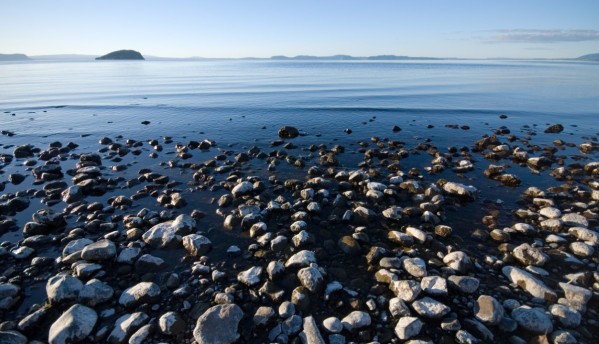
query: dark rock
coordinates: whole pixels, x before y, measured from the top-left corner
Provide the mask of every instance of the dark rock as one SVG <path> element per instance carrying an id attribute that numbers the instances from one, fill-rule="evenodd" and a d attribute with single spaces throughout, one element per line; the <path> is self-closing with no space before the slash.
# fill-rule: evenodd
<path id="1" fill-rule="evenodd" d="M 294 138 L 298 136 L 299 136 L 299 132 L 297 128 L 290 126 L 285 126 L 281 128 L 280 128 L 278 132 L 279 137 L 282 138 Z"/>
<path id="2" fill-rule="evenodd" d="M 546 128 L 544 132 L 547 133 L 559 133 L 563 131 L 564 127 L 560 124 L 555 124 Z"/>

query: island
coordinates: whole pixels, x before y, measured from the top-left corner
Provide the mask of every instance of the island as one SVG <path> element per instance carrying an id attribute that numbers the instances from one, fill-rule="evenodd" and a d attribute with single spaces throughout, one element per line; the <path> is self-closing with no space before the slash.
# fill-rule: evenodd
<path id="1" fill-rule="evenodd" d="M 599 53 L 593 53 L 595 54 L 590 54 L 578 57 L 577 59 L 579 60 L 592 61 L 599 61 Z"/>
<path id="2" fill-rule="evenodd" d="M 132 50 L 118 50 L 120 51 L 115 51 L 105 55 L 96 58 L 96 60 L 145 60 L 143 56 L 139 52 Z"/>
<path id="3" fill-rule="evenodd" d="M 0 54 L 0 61 L 21 61 L 30 60 L 30 59 L 27 55 L 23 54 Z"/>

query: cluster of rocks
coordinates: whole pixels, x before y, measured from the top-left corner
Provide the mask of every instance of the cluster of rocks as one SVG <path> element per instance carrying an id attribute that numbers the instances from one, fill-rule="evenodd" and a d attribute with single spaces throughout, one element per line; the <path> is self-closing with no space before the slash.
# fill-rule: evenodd
<path id="1" fill-rule="evenodd" d="M 481 188 L 451 178 L 476 172 L 474 153 L 494 162 L 482 174 L 498 185 L 517 187 L 524 182 L 497 162 L 504 159 L 537 172 L 564 163 L 554 150 L 515 145 L 517 138 L 504 128 L 466 148 L 449 147 L 445 154 L 427 141 L 410 150 L 403 142 L 375 137 L 358 143 L 364 159 L 356 166 L 344 167 L 344 146 L 309 145 L 300 156 L 287 152 L 299 148 L 287 142 L 282 149 L 253 147 L 245 152 L 219 151 L 213 159 L 193 163 L 191 148 L 210 155 L 218 145 L 211 139 L 178 144 L 167 138 L 160 142 L 102 138 L 99 153 L 75 154 L 76 145 L 55 146 L 43 151 L 32 146 L 16 149 L 11 158 L 3 157 L 6 164 L 38 156 L 40 162 L 24 163 L 33 173 L 35 187 L 20 194 L 3 195 L 0 204 L 0 227 L 3 232 L 20 228 L 24 240 L 0 245 L 0 258 L 13 266 L 0 275 L 0 342 L 21 343 L 38 340 L 53 343 L 95 342 L 132 343 L 167 341 L 209 343 L 256 342 L 299 343 L 394 342 L 400 341 L 477 343 L 482 341 L 524 343 L 533 340 L 560 343 L 593 342 L 593 332 L 599 328 L 599 315 L 594 308 L 599 290 L 597 213 L 599 209 L 599 163 L 574 164 L 553 169 L 550 176 L 570 183 L 541 190 L 533 186 L 525 189 L 513 216 L 495 211 L 480 220 L 489 228 L 475 232 L 485 250 L 473 250 L 455 233 L 475 230 L 451 223 L 452 212 L 468 211 L 480 205 Z M 164 174 L 145 168 L 129 174 L 127 164 L 146 151 L 153 159 L 170 150 L 180 158 L 163 163 Z M 45 299 L 23 311 L 16 310 L 26 297 L 29 282 L 45 283 Z M 434 157 L 424 176 L 417 167 L 406 170 L 401 165 L 423 150 Z M 27 209 L 35 196 L 48 207 L 34 212 L 30 221 L 19 227 L 14 215 Z M 300 136 L 296 128 L 284 127 L 278 132 L 281 140 Z M 204 207 L 197 207 L 197 193 L 212 200 Z M 49 246 L 61 252 L 55 260 L 49 253 Z M 65 173 L 71 177 L 71 183 L 62 180 Z M 542 149 L 541 157 L 528 155 Z M 171 170 L 181 170 L 177 178 Z"/>

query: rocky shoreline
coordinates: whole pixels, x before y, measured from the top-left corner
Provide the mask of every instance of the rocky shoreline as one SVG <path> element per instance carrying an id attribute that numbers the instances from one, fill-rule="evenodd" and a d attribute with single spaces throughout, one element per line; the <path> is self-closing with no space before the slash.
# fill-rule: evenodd
<path id="1" fill-rule="evenodd" d="M 599 256 L 596 250 L 599 243 L 599 169 L 597 136 L 581 138 L 562 137 L 563 125 L 550 125 L 541 133 L 529 127 L 519 138 L 504 126 L 461 146 L 439 147 L 429 138 L 411 146 L 401 141 L 377 136 L 351 143 L 298 143 L 301 130 L 284 126 L 270 144 L 237 149 L 209 140 L 100 138 L 96 147 L 81 147 L 75 143 L 52 142 L 47 148 L 4 143 L 0 157 L 0 233 L 11 238 L 0 245 L 3 270 L 0 279 L 0 343 L 162 343 L 334 343 L 369 342 L 454 343 L 506 342 L 592 343 L 599 328 Z M 535 145 L 536 135 L 553 135 L 552 145 Z M 533 184 L 524 173 L 543 177 L 541 186 Z M 402 131 L 398 126 L 381 131 L 383 135 Z M 470 130 L 469 126 L 451 125 L 456 130 Z"/>

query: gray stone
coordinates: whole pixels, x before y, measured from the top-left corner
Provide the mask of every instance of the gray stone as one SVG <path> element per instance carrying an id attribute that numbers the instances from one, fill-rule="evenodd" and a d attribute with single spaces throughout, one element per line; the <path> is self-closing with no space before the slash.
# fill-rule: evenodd
<path id="1" fill-rule="evenodd" d="M 543 283 L 543 282 L 532 276 L 531 274 L 520 269 L 512 266 L 506 266 L 502 268 L 502 272 L 510 281 L 512 283 L 516 284 L 530 294 L 535 297 L 543 299 L 547 301 L 552 302 L 557 299 L 557 294 Z"/>
<path id="2" fill-rule="evenodd" d="M 523 264 L 526 265 L 543 266 L 550 258 L 540 250 L 525 243 L 520 245 L 515 248 L 512 253 L 514 257 Z"/>
<path id="3" fill-rule="evenodd" d="M 13 297 L 17 295 L 20 291 L 20 287 L 17 286 L 11 283 L 3 283 L 5 284 L 0 284 L 0 299 L 2 299 L 6 297 Z"/>
<path id="4" fill-rule="evenodd" d="M 501 304 L 494 297 L 487 295 L 480 295 L 474 307 L 474 314 L 477 319 L 487 324 L 496 325 L 500 323 L 504 315 L 504 310 Z"/>
<path id="5" fill-rule="evenodd" d="M 177 246 L 181 240 L 181 236 L 188 234 L 196 227 L 196 220 L 189 216 L 190 215 L 181 214 L 174 220 L 161 223 L 155 225 L 143 234 L 142 239 L 149 245 L 153 247 L 159 247 L 161 248 Z"/>
<path id="6" fill-rule="evenodd" d="M 552 332 L 553 328 L 551 318 L 542 311 L 538 309 L 522 306 L 512 311 L 512 317 L 518 324 L 522 328 L 536 334 L 547 334 Z"/>
<path id="7" fill-rule="evenodd" d="M 458 330 L 456 333 L 456 342 L 460 344 L 473 344 L 480 343 L 480 341 L 473 335 L 467 331 L 463 330 Z"/>
<path id="8" fill-rule="evenodd" d="M 553 317 L 558 319 L 561 324 L 565 327 L 570 328 L 575 328 L 579 326 L 581 322 L 582 318 L 580 313 L 564 305 L 558 304 L 550 306 L 549 310 Z"/>
<path id="9" fill-rule="evenodd" d="M 466 272 L 470 267 L 472 263 L 468 255 L 461 251 L 455 251 L 448 254 L 443 258 L 443 262 L 449 267 L 456 271 L 461 272 Z"/>
<path id="10" fill-rule="evenodd" d="M 550 340 L 552 344 L 574 344 L 578 343 L 577 339 L 569 332 L 564 330 L 559 330 L 552 332 L 550 336 Z"/>
<path id="11" fill-rule="evenodd" d="M 142 303 L 153 302 L 157 300 L 161 293 L 160 289 L 158 285 L 152 282 L 141 282 L 125 290 L 121 295 L 119 299 L 119 304 L 125 307 L 133 307 Z"/>
<path id="12" fill-rule="evenodd" d="M 80 292 L 79 297 L 82 302 L 90 306 L 94 306 L 101 303 L 106 302 L 112 299 L 114 291 L 110 285 L 101 281 L 96 279 L 92 279 L 87 282 L 83 287 Z"/>
<path id="13" fill-rule="evenodd" d="M 66 344 L 80 341 L 87 337 L 90 334 L 94 327 L 98 318 L 96 312 L 92 309 L 83 305 L 75 304 L 67 310 L 51 325 L 48 336 L 48 340 L 49 344 Z"/>
<path id="14" fill-rule="evenodd" d="M 451 182 L 448 182 L 443 185 L 443 190 L 450 195 L 461 197 L 469 199 L 474 199 L 476 195 L 477 189 L 473 186 L 468 186 L 463 184 Z"/>
<path id="15" fill-rule="evenodd" d="M 240 336 L 237 329 L 239 323 L 243 316 L 243 312 L 240 307 L 234 304 L 227 304 L 214 306 L 205 311 L 198 319 L 195 327 L 193 331 L 193 335 L 198 344 L 228 344 L 237 340 Z"/>
<path id="16" fill-rule="evenodd" d="M 303 319 L 303 331 L 299 335 L 299 336 L 304 344 L 326 344 L 317 326 L 316 322 L 312 316 L 308 316 Z"/>
<path id="17" fill-rule="evenodd" d="M 272 307 L 264 306 L 260 306 L 256 311 L 253 318 L 253 321 L 256 326 L 267 326 L 275 316 L 276 315 L 274 310 Z"/>
<path id="18" fill-rule="evenodd" d="M 243 181 L 235 186 L 232 190 L 232 193 L 235 198 L 242 197 L 242 196 L 247 195 L 253 192 L 253 185 L 252 183 L 247 181 Z"/>
<path id="19" fill-rule="evenodd" d="M 351 331 L 355 329 L 359 329 L 371 325 L 371 318 L 369 314 L 365 312 L 361 311 L 353 311 L 341 320 L 343 326 L 346 330 Z"/>
<path id="20" fill-rule="evenodd" d="M 140 312 L 136 312 L 131 314 L 125 314 L 118 318 L 115 322 L 114 328 L 108 336 L 106 341 L 111 344 L 120 344 L 125 342 L 129 336 L 135 332 L 149 320 L 149 317 L 144 313 Z"/>
<path id="21" fill-rule="evenodd" d="M 421 289 L 426 293 L 430 295 L 447 295 L 448 292 L 447 287 L 447 282 L 445 278 L 437 276 L 428 276 L 422 278 L 421 283 Z"/>
<path id="22" fill-rule="evenodd" d="M 573 228 L 569 228 L 568 233 L 574 236 L 579 240 L 590 243 L 591 244 L 596 246 L 599 245 L 599 233 L 593 230 L 590 230 L 586 228 L 580 227 L 571 227 Z"/>
<path id="23" fill-rule="evenodd" d="M 451 310 L 448 306 L 438 301 L 428 297 L 424 297 L 420 299 L 412 302 L 412 308 L 421 316 L 428 318 L 435 319 L 439 319 L 448 314 Z"/>
<path id="24" fill-rule="evenodd" d="M 588 220 L 583 216 L 578 214 L 572 213 L 567 213 L 569 214 L 564 214 L 561 219 L 563 223 L 567 226 L 582 227 L 588 227 Z"/>
<path id="25" fill-rule="evenodd" d="M 330 333 L 339 333 L 343 330 L 343 326 L 340 320 L 336 317 L 330 317 L 323 320 L 323 327 Z"/>
<path id="26" fill-rule="evenodd" d="M 477 278 L 468 276 L 463 276 L 453 275 L 448 277 L 448 281 L 450 286 L 464 293 L 470 294 L 475 292 L 478 288 L 480 283 Z"/>
<path id="27" fill-rule="evenodd" d="M 566 299 L 573 302 L 582 304 L 586 305 L 593 295 L 592 291 L 582 287 L 560 282 L 559 285 L 564 292 Z"/>
<path id="28" fill-rule="evenodd" d="M 81 254 L 81 258 L 87 260 L 108 260 L 114 258 L 116 255 L 116 248 L 115 244 L 111 241 L 107 239 L 104 239 L 88 245 L 83 249 Z"/>
<path id="29" fill-rule="evenodd" d="M 403 300 L 398 297 L 394 297 L 389 300 L 389 311 L 393 317 L 401 317 L 410 316 L 411 314 L 409 307 L 406 304 Z"/>
<path id="30" fill-rule="evenodd" d="M 395 327 L 394 331 L 396 335 L 399 339 L 404 340 L 411 338 L 418 335 L 423 325 L 422 321 L 418 318 L 414 317 L 401 317 Z"/>
<path id="31" fill-rule="evenodd" d="M 182 238 L 182 242 L 184 247 L 187 251 L 187 252 L 193 256 L 201 256 L 209 252 L 212 248 L 212 242 L 206 237 L 201 235 L 195 234 L 190 234 Z"/>
<path id="32" fill-rule="evenodd" d="M 145 254 L 139 257 L 135 263 L 135 270 L 140 273 L 153 272 L 161 271 L 165 264 L 164 260 L 158 257 L 154 256 L 150 254 Z"/>
<path id="33" fill-rule="evenodd" d="M 186 328 L 186 324 L 182 317 L 176 312 L 170 311 L 160 316 L 158 323 L 160 329 L 163 334 L 169 335 L 176 336 L 183 333 Z"/>
<path id="34" fill-rule="evenodd" d="M 51 304 L 55 304 L 63 302 L 76 300 L 83 287 L 83 283 L 78 279 L 74 277 L 69 275 L 60 274 L 52 277 L 47 281 L 46 288 L 46 292 L 49 300 Z"/>
<path id="35" fill-rule="evenodd" d="M 151 334 L 152 333 L 155 326 L 152 324 L 146 324 L 141 327 L 131 335 L 129 339 L 128 344 L 141 344 L 145 343 L 147 339 Z"/>
<path id="36" fill-rule="evenodd" d="M 16 331 L 11 330 L 3 331 L 0 331 L 0 343 L 7 344 L 27 344 L 28 342 L 27 337 Z"/>
<path id="37" fill-rule="evenodd" d="M 318 268 L 310 266 L 306 268 L 300 269 L 297 274 L 297 276 L 301 284 L 312 293 L 318 293 L 322 289 L 324 282 L 324 278 L 318 269 Z"/>
<path id="38" fill-rule="evenodd" d="M 141 248 L 137 247 L 128 247 L 130 248 L 125 248 L 121 250 L 117 258 L 117 262 L 125 264 L 133 265 L 134 261 L 138 258 L 141 253 Z"/>
<path id="39" fill-rule="evenodd" d="M 263 270 L 263 268 L 259 266 L 254 266 L 244 271 L 239 273 L 237 277 L 238 281 L 250 287 L 255 285 L 259 283 L 261 279 L 261 275 Z"/>
<path id="40" fill-rule="evenodd" d="M 585 243 L 581 242 L 572 242 L 569 246 L 569 247 L 573 254 L 580 257 L 589 257 L 593 255 L 594 253 L 594 248 L 591 246 Z"/>
<path id="41" fill-rule="evenodd" d="M 295 305 L 292 303 L 288 301 L 284 301 L 279 307 L 278 312 L 279 312 L 279 316 L 283 318 L 287 318 L 295 314 Z"/>
<path id="42" fill-rule="evenodd" d="M 390 285 L 390 289 L 396 296 L 402 300 L 407 302 L 411 302 L 415 300 L 421 292 L 421 288 L 420 284 L 416 281 L 412 280 L 401 280 L 397 281 L 392 281 Z"/>
<path id="43" fill-rule="evenodd" d="M 415 277 L 422 277 L 427 276 L 426 264 L 424 260 L 420 258 L 408 258 L 403 261 L 403 267 L 406 272 Z"/>
<path id="44" fill-rule="evenodd" d="M 286 261 L 285 266 L 287 268 L 301 268 L 309 266 L 312 263 L 316 263 L 316 258 L 314 252 L 306 250 L 301 250 L 303 251 L 298 252 L 293 255 Z"/>

